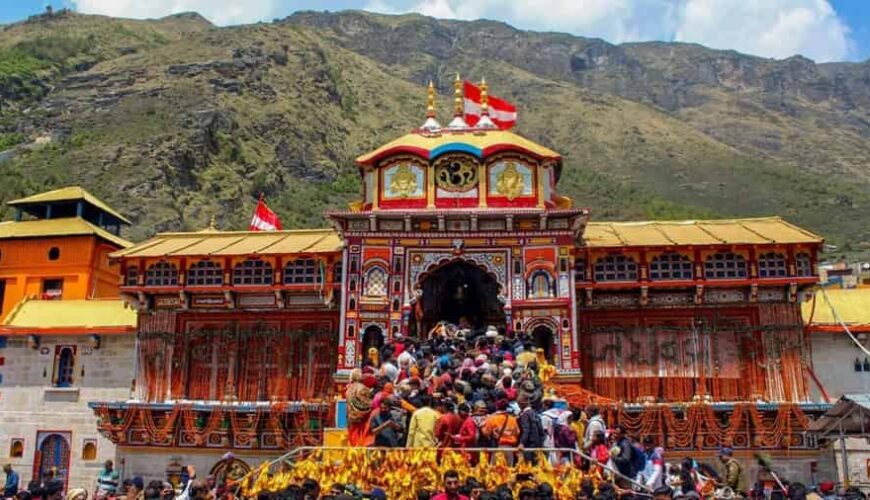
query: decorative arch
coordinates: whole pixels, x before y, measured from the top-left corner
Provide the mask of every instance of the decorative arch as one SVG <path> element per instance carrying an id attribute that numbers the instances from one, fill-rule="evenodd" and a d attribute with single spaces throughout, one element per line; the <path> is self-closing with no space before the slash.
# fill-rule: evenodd
<path id="1" fill-rule="evenodd" d="M 555 280 L 551 272 L 542 267 L 531 271 L 527 279 L 527 297 L 532 299 L 551 298 L 555 298 Z"/>
<path id="2" fill-rule="evenodd" d="M 462 255 L 425 253 L 419 262 L 414 262 L 421 254 L 414 255 L 411 260 L 411 266 L 409 283 L 413 283 L 413 287 L 408 291 L 421 289 L 423 283 L 428 276 L 435 271 L 449 264 L 460 262 L 471 264 L 479 268 L 495 280 L 499 286 L 499 295 L 504 294 L 508 288 L 506 280 L 506 260 L 502 254 L 466 254 Z"/>

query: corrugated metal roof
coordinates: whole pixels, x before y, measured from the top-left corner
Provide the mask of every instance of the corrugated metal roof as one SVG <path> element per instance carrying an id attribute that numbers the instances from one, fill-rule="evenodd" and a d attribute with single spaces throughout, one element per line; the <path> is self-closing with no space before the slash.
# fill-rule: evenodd
<path id="1" fill-rule="evenodd" d="M 69 201 L 83 200 L 105 212 L 110 214 L 128 225 L 132 223 L 119 213 L 114 210 L 101 200 L 80 186 L 71 186 L 54 190 L 36 194 L 28 197 L 18 199 L 7 202 L 9 206 Z"/>
<path id="2" fill-rule="evenodd" d="M 797 227 L 778 217 L 767 218 L 671 221 L 619 222 L 589 222 L 583 237 L 587 247 L 648 246 L 737 244 L 819 243 L 823 241 L 821 237 Z"/>
<path id="3" fill-rule="evenodd" d="M 163 257 L 202 255 L 218 255 L 223 256 L 260 254 L 331 253 L 341 251 L 342 243 L 336 232 L 331 229 L 315 229 L 313 230 L 294 230 L 259 232 L 224 232 L 218 231 L 179 233 L 161 233 L 151 239 L 138 244 L 128 249 L 113 253 L 112 258 Z"/>
<path id="4" fill-rule="evenodd" d="M 870 325 L 870 288 L 856 288 L 854 289 L 826 289 L 825 292 L 840 318 L 848 325 Z M 815 297 L 815 308 L 813 312 L 813 300 L 802 303 L 802 314 L 805 322 L 812 320 L 812 325 L 834 325 L 838 324 L 827 302 L 824 298 L 821 290 L 817 290 Z"/>
<path id="5" fill-rule="evenodd" d="M 18 304 L 9 314 L 3 324 L 3 327 L 44 329 L 51 328 L 98 328 L 115 327 L 134 328 L 137 323 L 137 315 L 135 310 L 126 306 L 123 301 L 118 299 L 96 300 L 85 300 L 25 300 Z"/>
<path id="6" fill-rule="evenodd" d="M 131 247 L 132 243 L 78 217 L 47 219 L 20 221 L 10 221 L 0 222 L 0 239 L 30 238 L 56 236 L 75 236 L 94 235 L 117 245 L 122 248 Z"/>

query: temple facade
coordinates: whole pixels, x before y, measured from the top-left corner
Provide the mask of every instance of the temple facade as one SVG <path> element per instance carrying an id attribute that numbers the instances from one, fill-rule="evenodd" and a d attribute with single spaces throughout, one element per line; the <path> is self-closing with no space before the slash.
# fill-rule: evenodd
<path id="1" fill-rule="evenodd" d="M 573 405 L 597 400 L 612 417 L 655 434 L 668 448 L 707 453 L 720 447 L 817 450 L 805 429 L 809 416 L 820 409 L 810 401 L 812 389 L 807 373 L 809 351 L 800 314 L 801 303 L 817 279 L 815 271 L 822 238 L 776 217 L 698 221 L 590 222 L 590 211 L 557 192 L 563 163 L 559 153 L 482 119 L 474 128 L 465 124 L 460 113 L 444 128 L 435 120 L 432 103 L 425 125 L 356 159 L 363 187 L 360 200 L 346 209 L 326 212 L 333 229 L 260 232 L 228 232 L 213 228 L 191 233 L 164 233 L 111 256 L 121 267 L 121 296 L 138 311 L 137 394 L 133 401 L 104 400 L 92 403 L 102 433 L 114 442 L 129 469 L 144 475 L 170 474 L 182 463 L 195 463 L 201 471 L 228 466 L 217 459 L 228 450 L 251 465 L 293 446 L 321 443 L 324 428 L 335 424 L 333 396 L 367 352 L 399 335 L 425 337 L 444 322 L 529 336 L 556 369 L 555 386 Z"/>

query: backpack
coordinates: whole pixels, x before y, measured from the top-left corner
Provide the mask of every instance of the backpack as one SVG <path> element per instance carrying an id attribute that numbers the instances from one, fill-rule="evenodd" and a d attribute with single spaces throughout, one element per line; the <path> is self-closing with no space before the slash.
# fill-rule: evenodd
<path id="1" fill-rule="evenodd" d="M 530 419 L 530 424 L 529 434 L 531 438 L 531 442 L 537 447 L 542 447 L 544 442 L 545 432 L 539 415 L 535 411 L 530 408 L 528 408 L 523 411 L 523 415 L 528 415 L 525 417 Z"/>
<path id="2" fill-rule="evenodd" d="M 577 434 L 571 426 L 554 422 L 552 426 L 552 433 L 554 446 L 558 448 L 575 449 L 577 445 Z"/>
<path id="3" fill-rule="evenodd" d="M 643 471 L 646 467 L 646 462 L 647 460 L 645 452 L 637 446 L 631 444 L 631 461 L 632 467 L 636 474 Z"/>

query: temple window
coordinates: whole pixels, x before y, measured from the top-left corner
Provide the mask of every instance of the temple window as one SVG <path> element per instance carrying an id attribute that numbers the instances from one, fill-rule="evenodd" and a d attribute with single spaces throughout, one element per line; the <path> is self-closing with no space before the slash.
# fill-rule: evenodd
<path id="1" fill-rule="evenodd" d="M 190 266 L 188 270 L 187 286 L 217 286 L 223 284 L 223 269 L 218 263 L 211 261 L 200 261 Z"/>
<path id="2" fill-rule="evenodd" d="M 13 438 L 11 441 L 9 458 L 22 458 L 24 455 L 24 440 L 19 438 Z"/>
<path id="3" fill-rule="evenodd" d="M 233 285 L 273 285 L 273 270 L 271 264 L 265 261 L 258 259 L 248 259 L 236 265 L 233 271 Z"/>
<path id="4" fill-rule="evenodd" d="M 48 253 L 48 259 L 52 261 L 58 260 L 60 257 L 60 249 L 57 247 L 51 247 Z"/>
<path id="5" fill-rule="evenodd" d="M 675 252 L 667 252 L 654 257 L 650 263 L 650 279 L 654 281 L 659 280 L 689 280 L 693 279 L 693 264 L 689 258 Z"/>
<path id="6" fill-rule="evenodd" d="M 705 278 L 712 279 L 747 278 L 747 267 L 746 262 L 743 256 L 730 252 L 720 252 L 708 256 L 705 262 Z"/>
<path id="7" fill-rule="evenodd" d="M 285 267 L 284 272 L 284 284 L 312 284 L 321 281 L 320 269 L 317 262 L 313 259 L 298 259 L 288 263 Z"/>
<path id="8" fill-rule="evenodd" d="M 125 286 L 137 286 L 138 282 L 138 267 L 132 266 L 127 268 L 125 278 Z"/>
<path id="9" fill-rule="evenodd" d="M 574 265 L 574 270 L 575 280 L 581 282 L 587 280 L 586 271 L 586 260 L 583 258 L 576 258 Z"/>
<path id="10" fill-rule="evenodd" d="M 97 447 L 95 439 L 83 439 L 82 456 L 81 455 L 82 460 L 95 460 L 97 457 Z"/>
<path id="11" fill-rule="evenodd" d="M 550 298 L 554 296 L 550 274 L 545 271 L 541 270 L 535 272 L 531 275 L 529 289 L 530 298 Z"/>
<path id="12" fill-rule="evenodd" d="M 780 253 L 771 252 L 760 255 L 758 259 L 758 265 L 759 277 L 763 278 L 784 277 L 788 275 L 786 260 L 784 255 Z"/>
<path id="13" fill-rule="evenodd" d="M 152 265 L 147 269 L 145 283 L 146 286 L 177 286 L 178 282 L 178 271 L 175 265 L 165 262 L 159 262 Z"/>
<path id="14" fill-rule="evenodd" d="M 335 281 L 339 281 L 342 279 L 343 265 L 342 261 L 338 261 L 334 263 L 333 268 L 333 280 Z"/>
<path id="15" fill-rule="evenodd" d="M 595 281 L 603 282 L 610 281 L 635 281 L 638 277 L 638 267 L 633 258 L 622 255 L 608 255 L 597 260 L 594 267 L 594 273 Z"/>
<path id="16" fill-rule="evenodd" d="M 53 380 L 55 387 L 71 387 L 73 383 L 73 375 L 75 360 L 75 348 L 72 346 L 56 346 Z"/>
<path id="17" fill-rule="evenodd" d="M 809 254 L 801 252 L 803 253 L 798 253 L 795 257 L 796 266 L 796 270 L 797 276 L 812 276 L 814 275 L 811 258 Z"/>
<path id="18" fill-rule="evenodd" d="M 365 274 L 363 291 L 365 296 L 382 297 L 387 295 L 387 273 L 381 266 L 373 266 Z"/>

